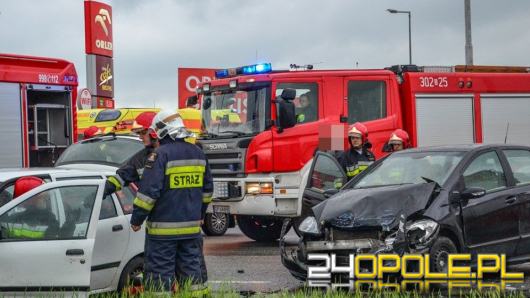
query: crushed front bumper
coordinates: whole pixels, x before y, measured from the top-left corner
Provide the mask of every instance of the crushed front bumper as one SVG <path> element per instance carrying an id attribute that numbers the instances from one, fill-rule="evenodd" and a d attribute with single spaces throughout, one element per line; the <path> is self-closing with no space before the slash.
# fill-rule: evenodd
<path id="1" fill-rule="evenodd" d="M 350 253 L 361 254 L 377 254 L 384 253 L 401 255 L 405 253 L 423 254 L 428 252 L 432 243 L 420 249 L 413 249 L 403 246 L 407 243 L 397 243 L 390 246 L 381 240 L 368 238 L 364 239 L 338 240 L 333 241 L 317 240 L 306 240 L 302 237 L 296 247 L 287 247 L 285 243 L 285 233 L 289 230 L 291 223 L 290 219 L 285 219 L 280 240 L 280 245 L 281 259 L 283 264 L 290 272 L 296 278 L 304 281 L 307 280 L 307 257 L 309 253 L 334 253 L 338 254 L 338 259 L 346 261 Z"/>

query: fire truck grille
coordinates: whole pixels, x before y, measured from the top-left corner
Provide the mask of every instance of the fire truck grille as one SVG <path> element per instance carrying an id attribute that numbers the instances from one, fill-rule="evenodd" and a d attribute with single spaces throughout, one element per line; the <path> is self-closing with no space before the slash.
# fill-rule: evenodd
<path id="1" fill-rule="evenodd" d="M 211 171 L 214 178 L 229 177 L 240 177 L 244 176 L 244 162 L 245 158 L 246 148 L 239 148 L 229 144 L 228 146 L 229 148 L 219 152 L 219 150 L 204 150 L 205 155 L 208 160 Z M 202 148 L 208 148 L 206 145 Z"/>
<path id="2" fill-rule="evenodd" d="M 221 159 L 235 159 L 239 158 L 239 153 L 208 153 L 207 156 L 208 160 Z"/>

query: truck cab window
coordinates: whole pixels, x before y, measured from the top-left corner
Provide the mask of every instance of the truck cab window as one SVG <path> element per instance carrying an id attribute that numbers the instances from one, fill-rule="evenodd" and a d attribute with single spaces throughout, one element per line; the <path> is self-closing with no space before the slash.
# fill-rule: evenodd
<path id="1" fill-rule="evenodd" d="M 203 106 L 202 110 L 203 130 L 207 135 L 225 138 L 238 137 L 254 135 L 265 130 L 266 120 L 270 118 L 268 104 L 266 100 L 270 95 L 270 89 L 269 84 L 256 84 L 247 85 L 240 85 L 239 89 L 221 90 L 214 90 L 211 92 L 203 95 Z"/>
<path id="2" fill-rule="evenodd" d="M 386 85 L 384 81 L 349 81 L 347 90 L 348 104 L 348 123 L 362 122 L 367 121 L 374 120 L 386 117 Z"/>
<path id="3" fill-rule="evenodd" d="M 278 83 L 276 90 L 276 97 L 280 96 L 283 90 L 289 88 L 296 90 L 296 97 L 294 100 L 297 123 L 301 124 L 306 123 L 313 122 L 318 120 L 318 83 Z"/>

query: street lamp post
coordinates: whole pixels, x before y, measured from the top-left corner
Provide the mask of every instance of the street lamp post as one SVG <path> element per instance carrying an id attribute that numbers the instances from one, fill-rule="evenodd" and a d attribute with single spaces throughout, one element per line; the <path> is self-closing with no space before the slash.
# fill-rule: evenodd
<path id="1" fill-rule="evenodd" d="M 394 14 L 402 13 L 407 14 L 408 14 L 409 33 L 409 64 L 412 64 L 412 60 L 411 45 L 411 11 L 401 11 L 394 9 L 387 9 L 388 12 Z"/>

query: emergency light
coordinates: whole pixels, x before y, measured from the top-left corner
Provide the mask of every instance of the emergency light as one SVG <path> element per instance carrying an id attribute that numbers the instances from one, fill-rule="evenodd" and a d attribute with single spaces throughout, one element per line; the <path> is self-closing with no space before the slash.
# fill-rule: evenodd
<path id="1" fill-rule="evenodd" d="M 267 73 L 272 71 L 271 63 L 260 63 L 262 64 L 257 64 L 244 66 L 236 68 L 227 69 L 223 69 L 215 71 L 215 74 L 216 78 L 225 78 L 238 75 L 245 75 L 258 74 Z"/>
<path id="2" fill-rule="evenodd" d="M 215 73 L 215 77 L 220 78 L 228 77 L 229 73 L 228 75 L 228 69 L 223 69 L 221 70 L 216 70 Z"/>

